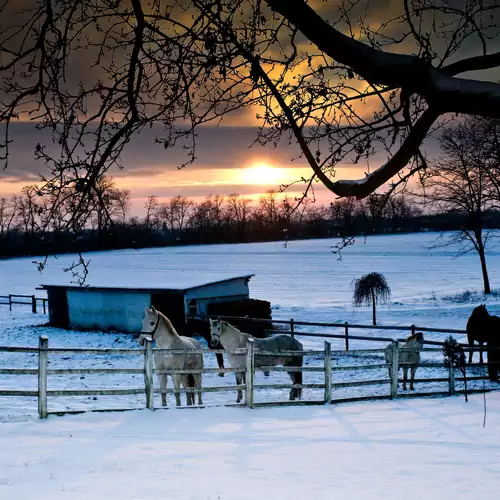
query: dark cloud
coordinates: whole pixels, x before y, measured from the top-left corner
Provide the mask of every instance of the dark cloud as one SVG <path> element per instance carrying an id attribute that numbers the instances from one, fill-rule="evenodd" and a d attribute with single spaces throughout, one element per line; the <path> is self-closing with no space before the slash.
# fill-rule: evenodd
<path id="1" fill-rule="evenodd" d="M 179 172 L 176 168 L 186 160 L 186 151 L 181 147 L 165 150 L 162 145 L 155 143 L 155 137 L 161 137 L 163 131 L 158 127 L 154 127 L 133 138 L 126 148 L 122 156 L 124 169 L 110 171 L 110 175 L 125 183 L 134 196 L 147 196 L 153 193 L 159 196 L 170 196 L 180 194 L 187 196 L 201 196 L 209 194 L 227 194 L 234 191 L 244 194 L 252 194 L 265 191 L 266 187 L 261 185 L 254 186 L 232 185 L 227 172 L 251 165 L 259 160 L 283 168 L 306 167 L 306 162 L 302 159 L 291 161 L 299 156 L 298 146 L 283 141 L 275 148 L 256 145 L 250 148 L 256 136 L 257 129 L 246 127 L 201 127 L 196 139 L 197 145 L 196 161 Z M 32 123 L 14 123 L 11 128 L 11 137 L 9 167 L 0 171 L 0 187 L 3 193 L 11 191 L 13 195 L 19 192 L 19 184 L 29 184 L 39 181 L 39 175 L 48 174 L 47 167 L 40 161 L 34 159 L 35 146 L 39 142 L 47 146 L 52 153 L 57 154 L 57 145 L 53 144 L 49 131 L 45 130 L 36 130 Z M 424 146 L 426 151 L 431 157 L 440 150 L 437 139 L 428 139 Z M 382 152 L 372 159 L 371 168 L 375 168 L 386 161 L 387 157 L 386 153 Z M 343 165 L 343 168 L 352 168 L 357 170 L 355 176 L 359 175 L 360 168 L 364 171 L 369 171 L 365 164 L 359 165 Z M 141 182 L 149 176 L 152 180 L 141 190 L 141 184 L 133 180 L 141 178 Z M 158 178 L 158 190 L 150 188 Z M 159 176 L 168 176 L 167 182 Z"/>
<path id="2" fill-rule="evenodd" d="M 257 144 L 250 148 L 256 137 L 257 129 L 248 127 L 204 127 L 199 129 L 196 139 L 196 163 L 185 168 L 196 169 L 205 169 L 209 168 L 232 169 L 247 166 L 253 161 L 260 158 L 268 162 L 278 164 L 283 167 L 297 167 L 296 163 L 291 160 L 299 155 L 299 149 L 295 144 L 289 145 L 283 140 L 277 147 L 263 147 Z M 169 170 L 174 170 L 189 158 L 182 144 L 175 148 L 166 149 L 160 144 L 155 143 L 155 139 L 164 136 L 160 126 L 147 130 L 134 137 L 126 147 L 122 156 L 124 170 L 117 169 L 110 174 L 120 176 L 147 175 L 156 175 Z M 14 178 L 20 181 L 33 181 L 40 174 L 47 173 L 46 165 L 34 159 L 34 153 L 37 142 L 43 144 L 51 154 L 57 155 L 58 151 L 48 130 L 36 130 L 32 123 L 13 123 L 10 130 L 12 143 L 10 145 L 9 168 L 0 171 L 0 181 Z M 0 124 L 0 135 L 4 131 Z"/>

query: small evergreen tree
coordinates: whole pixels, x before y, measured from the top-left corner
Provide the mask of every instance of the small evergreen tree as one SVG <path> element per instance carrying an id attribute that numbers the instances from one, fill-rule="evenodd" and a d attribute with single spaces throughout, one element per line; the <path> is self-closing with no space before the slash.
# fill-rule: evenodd
<path id="1" fill-rule="evenodd" d="M 365 275 L 353 281 L 354 285 L 354 306 L 368 305 L 372 305 L 373 317 L 373 325 L 376 326 L 376 302 L 387 302 L 390 298 L 391 290 L 384 276 L 378 273 L 374 272 Z"/>
<path id="2" fill-rule="evenodd" d="M 462 373 L 464 378 L 465 399 L 466 403 L 468 401 L 467 390 L 466 367 L 466 357 L 463 349 L 461 345 L 450 335 L 445 341 L 442 347 L 442 349 L 444 360 L 444 365 L 448 368 L 452 366 L 457 369 Z"/>

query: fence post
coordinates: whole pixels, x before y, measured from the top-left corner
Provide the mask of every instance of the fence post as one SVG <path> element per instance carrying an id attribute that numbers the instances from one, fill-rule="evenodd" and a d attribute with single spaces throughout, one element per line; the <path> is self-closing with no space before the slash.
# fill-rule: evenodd
<path id="1" fill-rule="evenodd" d="M 399 356 L 398 341 L 392 341 L 392 347 L 391 370 L 391 379 L 390 383 L 391 399 L 397 398 L 398 386 L 399 362 Z"/>
<path id="2" fill-rule="evenodd" d="M 147 409 L 154 410 L 154 395 L 153 372 L 153 366 L 152 343 L 152 339 L 145 338 L 144 351 L 144 378 L 145 382 L 146 404 Z"/>
<path id="3" fill-rule="evenodd" d="M 42 300 L 43 309 L 43 313 L 45 316 L 46 312 L 46 300 L 44 297 Z"/>
<path id="4" fill-rule="evenodd" d="M 249 338 L 247 341 L 246 350 L 247 348 L 246 357 L 246 384 L 245 399 L 245 403 L 249 408 L 253 408 L 254 404 L 254 372 L 255 374 L 254 365 L 254 340 Z"/>
<path id="5" fill-rule="evenodd" d="M 330 342 L 324 341 L 324 361 L 325 383 L 324 400 L 326 404 L 331 404 L 332 400 L 332 369 L 331 350 L 331 346 Z"/>
<path id="6" fill-rule="evenodd" d="M 449 394 L 454 396 L 455 392 L 455 367 L 452 362 L 451 364 L 450 362 L 449 369 Z"/>
<path id="7" fill-rule="evenodd" d="M 12 311 L 12 296 L 13 295 L 9 294 L 9 310 Z"/>
<path id="8" fill-rule="evenodd" d="M 294 338 L 294 331 L 295 333 L 294 324 L 294 319 L 292 319 L 294 318 L 290 319 L 290 327 L 291 337 Z"/>
<path id="9" fill-rule="evenodd" d="M 36 299 L 35 295 L 32 295 L 32 311 L 33 313 L 37 313 L 37 308 Z"/>
<path id="10" fill-rule="evenodd" d="M 39 339 L 38 364 L 38 412 L 41 419 L 47 418 L 47 377 L 48 355 L 48 336 L 40 336 Z"/>
<path id="11" fill-rule="evenodd" d="M 348 329 L 348 322 L 345 322 L 344 329 L 345 327 L 345 350 L 348 351 L 349 349 Z"/>

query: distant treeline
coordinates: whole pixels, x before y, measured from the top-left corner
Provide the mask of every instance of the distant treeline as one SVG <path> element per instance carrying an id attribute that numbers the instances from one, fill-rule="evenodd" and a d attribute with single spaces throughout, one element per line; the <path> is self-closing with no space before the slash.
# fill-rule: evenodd
<path id="1" fill-rule="evenodd" d="M 349 198 L 341 199 L 326 206 L 305 201 L 295 210 L 296 201 L 286 197 L 281 199 L 275 192 L 268 193 L 256 203 L 237 194 L 226 196 L 209 196 L 199 204 L 179 195 L 161 204 L 154 195 L 145 204 L 146 215 L 142 218 L 129 215 L 129 192 L 111 188 L 104 214 L 102 206 L 98 205 L 89 210 L 88 218 L 78 231 L 64 231 L 64 221 L 69 217 L 62 206 L 57 218 L 43 220 L 47 215 L 42 204 L 23 190 L 23 195 L 0 200 L 0 257 L 10 257 L 81 252 L 116 249 L 176 245 L 272 241 L 373 234 L 452 230 L 465 227 L 471 222 L 456 214 L 423 214 L 417 203 L 402 195 L 392 197 L 387 200 L 381 196 L 373 195 L 361 201 Z M 488 228 L 500 228 L 500 212 L 493 212 L 484 223 Z"/>

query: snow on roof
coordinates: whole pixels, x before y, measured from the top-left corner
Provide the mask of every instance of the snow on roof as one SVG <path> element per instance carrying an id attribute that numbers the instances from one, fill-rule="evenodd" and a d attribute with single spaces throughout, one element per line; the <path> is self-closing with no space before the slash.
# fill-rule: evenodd
<path id="1" fill-rule="evenodd" d="M 190 290 L 218 284 L 232 281 L 242 279 L 250 280 L 255 274 L 250 274 L 237 276 L 233 276 L 212 281 L 201 281 L 198 273 L 194 274 L 183 274 L 165 277 L 161 275 L 161 282 L 169 285 L 167 286 L 153 286 L 145 287 L 129 284 L 118 284 L 115 286 L 106 285 L 92 282 L 87 285 L 82 286 L 67 284 L 44 284 L 40 285 L 39 289 L 62 288 L 72 290 L 103 290 L 126 291 L 163 292 L 184 292 Z"/>

